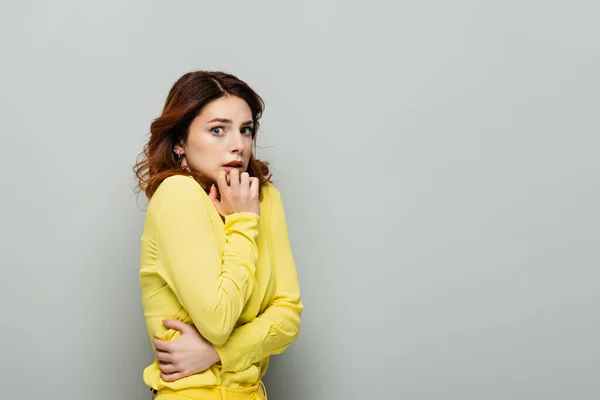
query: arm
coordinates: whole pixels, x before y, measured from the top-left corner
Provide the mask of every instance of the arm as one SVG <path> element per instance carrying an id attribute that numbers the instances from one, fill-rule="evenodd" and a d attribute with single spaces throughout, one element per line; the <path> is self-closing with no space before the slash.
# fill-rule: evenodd
<path id="1" fill-rule="evenodd" d="M 155 201 L 153 213 L 158 251 L 162 253 L 164 258 L 164 279 L 188 313 L 194 324 L 205 338 L 215 344 L 225 343 L 232 331 L 253 289 L 256 259 L 258 254 L 257 245 L 259 215 L 251 212 L 234 213 L 226 217 L 225 227 L 226 241 L 222 259 L 215 235 L 210 214 L 211 201 L 199 185 L 191 178 L 176 175 L 164 181 L 152 200 Z"/>
<path id="2" fill-rule="evenodd" d="M 239 371 L 247 368 L 254 363 L 271 355 L 279 354 L 289 347 L 299 334 L 301 316 L 303 309 L 296 269 L 289 240 L 283 205 L 279 192 L 271 186 L 273 193 L 270 224 L 276 283 L 275 296 L 271 305 L 260 315 L 250 322 L 235 329 L 225 344 L 214 344 L 219 355 L 223 371 Z"/>

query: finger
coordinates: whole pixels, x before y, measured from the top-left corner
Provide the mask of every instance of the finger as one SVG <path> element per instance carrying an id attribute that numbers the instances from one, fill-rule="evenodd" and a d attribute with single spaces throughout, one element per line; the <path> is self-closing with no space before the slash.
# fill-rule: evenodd
<path id="1" fill-rule="evenodd" d="M 172 374 L 178 372 L 179 372 L 177 368 L 174 364 L 171 363 L 159 362 L 159 368 L 163 374 Z"/>
<path id="2" fill-rule="evenodd" d="M 171 352 L 172 348 L 171 344 L 168 342 L 166 342 L 156 338 L 154 338 L 153 341 L 153 343 L 157 351 Z"/>
<path id="3" fill-rule="evenodd" d="M 249 197 L 248 196 L 250 192 L 250 177 L 248 173 L 244 171 L 241 175 L 240 180 L 240 194 L 241 198 L 245 199 Z"/>
<path id="4" fill-rule="evenodd" d="M 182 333 L 182 334 L 185 332 L 190 330 L 190 326 L 187 324 L 181 321 L 177 320 L 163 320 L 163 325 L 168 328 L 170 329 L 174 329 Z"/>
<path id="5" fill-rule="evenodd" d="M 230 175 L 230 186 L 232 190 L 233 193 L 239 193 L 240 186 L 240 182 L 239 171 L 235 168 L 231 170 Z"/>
<path id="6" fill-rule="evenodd" d="M 209 197 L 217 210 L 219 213 L 220 214 L 221 214 L 220 201 L 217 196 L 218 196 L 216 186 L 213 184 L 210 189 L 209 193 Z"/>
<path id="7" fill-rule="evenodd" d="M 218 172 L 217 179 L 217 184 L 219 188 L 219 190 L 221 194 L 221 198 L 223 198 L 223 194 L 227 192 L 228 186 L 227 180 L 227 176 L 226 171 L 222 170 Z"/>
<path id="8" fill-rule="evenodd" d="M 155 353 L 156 357 L 159 362 L 168 363 L 173 363 L 174 360 L 173 353 L 166 352 L 162 351 L 156 351 Z"/>
<path id="9" fill-rule="evenodd" d="M 257 177 L 254 177 L 250 178 L 250 193 L 249 193 L 251 198 L 255 198 L 258 197 L 259 187 L 259 180 Z"/>
<path id="10" fill-rule="evenodd" d="M 218 201 L 217 195 L 217 191 L 215 186 L 216 185 L 212 184 L 209 191 L 209 197 L 213 202 Z"/>
<path id="11" fill-rule="evenodd" d="M 163 381 L 168 382 L 172 382 L 182 378 L 185 376 L 182 372 L 177 372 L 173 374 L 162 374 L 161 372 L 161 377 Z"/>

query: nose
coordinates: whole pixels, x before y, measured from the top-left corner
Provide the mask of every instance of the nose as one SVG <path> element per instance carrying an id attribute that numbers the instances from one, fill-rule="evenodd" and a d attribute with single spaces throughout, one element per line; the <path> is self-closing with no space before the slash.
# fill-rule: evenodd
<path id="1" fill-rule="evenodd" d="M 242 134 L 238 132 L 238 133 L 231 135 L 230 136 L 230 143 L 231 153 L 243 153 L 245 149 L 245 145 L 244 143 Z"/>

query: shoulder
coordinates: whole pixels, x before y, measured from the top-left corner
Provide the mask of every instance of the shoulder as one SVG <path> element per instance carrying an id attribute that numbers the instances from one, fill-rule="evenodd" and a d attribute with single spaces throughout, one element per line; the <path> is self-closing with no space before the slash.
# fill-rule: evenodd
<path id="1" fill-rule="evenodd" d="M 189 176 L 183 175 L 174 175 L 165 179 L 158 187 L 156 191 L 154 196 L 158 196 L 161 197 L 173 195 L 182 194 L 205 193 L 201 187 L 196 180 Z"/>
<path id="2" fill-rule="evenodd" d="M 148 209 L 160 209 L 166 207 L 184 207 L 188 204 L 198 206 L 207 195 L 197 181 L 190 176 L 182 175 L 174 175 L 165 179 L 158 187 L 151 199 L 149 203 Z"/>
<path id="3" fill-rule="evenodd" d="M 261 190 L 262 198 L 262 202 L 271 204 L 275 201 L 278 201 L 280 198 L 280 192 L 272 182 L 268 182 L 263 185 Z"/>
<path id="4" fill-rule="evenodd" d="M 264 205 L 265 216 L 266 214 L 270 223 L 274 223 L 274 221 L 279 220 L 281 216 L 284 212 L 284 207 L 280 191 L 278 189 L 273 183 L 269 182 L 263 186 L 262 193 L 263 197 L 261 203 L 261 207 Z M 262 207 L 260 212 L 262 213 Z"/>

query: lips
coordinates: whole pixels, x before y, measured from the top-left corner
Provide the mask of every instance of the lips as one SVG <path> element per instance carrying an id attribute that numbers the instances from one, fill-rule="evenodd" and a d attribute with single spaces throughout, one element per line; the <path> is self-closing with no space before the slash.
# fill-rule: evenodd
<path id="1" fill-rule="evenodd" d="M 226 164 L 223 165 L 226 167 L 243 167 L 243 163 L 238 161 L 234 161 Z"/>

